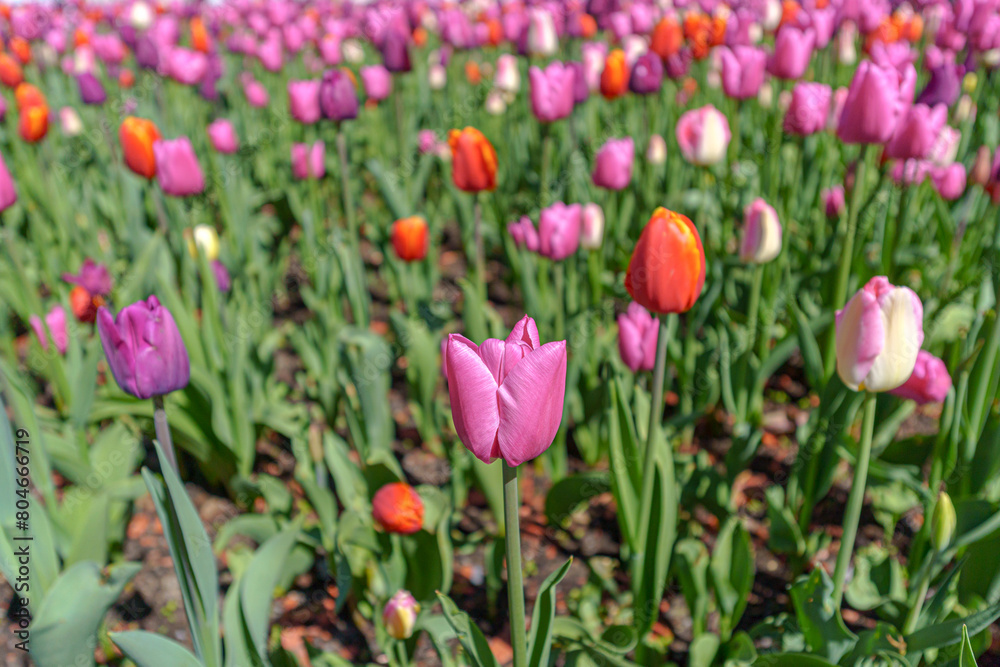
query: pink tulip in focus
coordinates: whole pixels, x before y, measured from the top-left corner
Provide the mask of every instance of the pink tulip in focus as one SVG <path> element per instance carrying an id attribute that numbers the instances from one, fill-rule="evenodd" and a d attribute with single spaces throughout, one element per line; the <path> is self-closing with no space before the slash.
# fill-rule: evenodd
<path id="1" fill-rule="evenodd" d="M 684 158 L 690 163 L 701 166 L 709 166 L 719 162 L 725 157 L 731 137 L 727 117 L 710 104 L 703 107 L 685 112 L 678 121 L 676 127 L 677 139 Z"/>
<path id="2" fill-rule="evenodd" d="M 68 332 L 66 322 L 66 313 L 63 306 L 56 304 L 45 317 L 44 326 L 41 318 L 36 315 L 30 316 L 29 322 L 37 337 L 43 351 L 49 351 L 49 333 L 59 353 L 65 355 L 68 345 Z"/>
<path id="3" fill-rule="evenodd" d="M 502 457 L 509 466 L 516 466 L 538 456 L 550 446 L 560 426 L 564 403 L 567 361 L 566 340 L 541 344 L 534 320 L 526 316 L 514 326 L 506 340 L 488 339 L 478 346 L 461 335 L 449 334 L 446 356 L 448 385 L 456 431 L 464 444 L 476 457 L 487 463 Z"/>
<path id="4" fill-rule="evenodd" d="M 882 392 L 894 389 L 902 385 L 912 374 L 924 337 L 922 325 L 923 311 L 921 301 L 911 289 L 892 286 L 884 276 L 873 278 L 849 300 L 845 307 L 836 313 L 836 348 L 837 370 L 845 385 L 856 391 Z"/>
<path id="5" fill-rule="evenodd" d="M 156 165 L 156 176 L 161 188 L 166 194 L 174 196 L 187 196 L 201 193 L 205 187 L 204 177 L 190 141 L 186 136 L 171 140 L 160 139 L 154 142 L 153 149 Z"/>
<path id="6" fill-rule="evenodd" d="M 952 380 L 943 361 L 928 352 L 921 350 L 918 354 L 914 369 L 908 380 L 903 384 L 890 392 L 899 397 L 916 401 L 918 404 L 937 403 L 943 402 L 952 386 Z"/>
<path id="7" fill-rule="evenodd" d="M 552 122 L 569 116 L 574 106 L 574 96 L 575 74 L 573 69 L 559 62 L 552 62 L 544 70 L 534 66 L 529 69 L 530 97 L 532 111 L 537 119 L 542 122 Z"/>
<path id="8" fill-rule="evenodd" d="M 643 370 L 652 370 L 655 364 L 655 360 L 658 337 L 658 322 L 643 306 L 636 302 L 632 302 L 624 313 L 619 314 L 617 319 L 619 327 L 618 345 L 621 358 L 625 364 L 633 373 Z"/>
<path id="9" fill-rule="evenodd" d="M 539 253 L 544 256 L 556 261 L 564 259 L 575 253 L 579 247 L 581 230 L 581 208 L 580 204 L 567 205 L 561 202 L 556 203 L 542 210 L 539 219 L 538 233 L 539 237 Z"/>
<path id="10" fill-rule="evenodd" d="M 216 151 L 220 153 L 227 154 L 235 153 L 238 150 L 239 144 L 234 128 L 231 122 L 225 119 L 217 119 L 206 128 L 211 142 Z"/>
<path id="11" fill-rule="evenodd" d="M 301 123 L 310 124 L 317 122 L 320 117 L 320 90 L 321 82 L 317 80 L 306 80 L 302 81 L 290 81 L 287 85 L 287 89 L 289 101 L 289 110 L 292 117 Z"/>

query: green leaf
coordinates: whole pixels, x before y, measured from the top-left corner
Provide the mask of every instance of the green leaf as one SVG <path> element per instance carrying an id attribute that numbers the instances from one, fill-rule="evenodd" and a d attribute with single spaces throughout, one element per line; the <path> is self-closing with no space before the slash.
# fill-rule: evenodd
<path id="1" fill-rule="evenodd" d="M 608 410 L 609 449 L 612 490 L 618 509 L 617 516 L 624 537 L 632 552 L 637 551 L 637 530 L 634 517 L 638 517 L 639 491 L 641 484 L 641 475 L 633 475 L 633 468 L 638 468 L 638 450 L 631 410 L 624 397 L 618 378 L 609 383 L 610 403 Z"/>
<path id="2" fill-rule="evenodd" d="M 610 490 L 610 482 L 609 475 L 603 471 L 591 471 L 577 474 L 561 479 L 552 486 L 546 496 L 545 503 L 545 513 L 549 523 L 555 526 L 562 526 L 580 505 L 584 504 L 594 497 Z"/>
<path id="3" fill-rule="evenodd" d="M 750 536 L 737 516 L 729 519 L 720 531 L 713 550 L 710 565 L 713 585 L 717 602 L 724 617 L 723 634 L 724 639 L 735 628 L 746 606 L 749 594 L 752 588 L 755 574 L 753 549 Z"/>
<path id="4" fill-rule="evenodd" d="M 654 470 L 648 472 L 648 481 L 653 484 L 647 524 L 639 526 L 640 534 L 638 544 L 643 553 L 642 568 L 637 577 L 638 585 L 635 591 L 635 604 L 637 628 L 642 636 L 649 631 L 659 614 L 659 608 L 665 587 L 676 534 L 677 512 L 677 494 L 676 481 L 668 471 L 665 457 L 673 455 L 672 449 L 662 436 L 662 429 L 657 429 L 659 436 L 647 445 L 656 448 L 654 459 Z"/>
<path id="5" fill-rule="evenodd" d="M 972 646 L 967 626 L 963 625 L 962 628 L 962 646 L 959 658 L 959 667 L 977 667 L 977 664 L 974 652 Z"/>
<path id="6" fill-rule="evenodd" d="M 693 641 L 690 647 L 689 654 L 689 667 L 711 667 L 719 651 L 721 644 L 720 638 L 714 634 L 709 633 L 702 635 Z"/>
<path id="7" fill-rule="evenodd" d="M 551 573 L 544 581 L 540 587 L 532 614 L 532 620 L 528 643 L 528 667 L 548 667 L 552 640 L 553 630 L 552 626 L 556 615 L 556 586 L 564 578 L 573 562 L 571 557 L 557 570 Z"/>
<path id="8" fill-rule="evenodd" d="M 297 521 L 263 544 L 254 556 L 247 570 L 240 580 L 240 608 L 252 643 L 261 659 L 266 662 L 268 625 L 271 611 L 271 603 L 277 583 L 280 579 L 289 554 L 296 543 L 301 530 L 301 525 Z"/>
<path id="9" fill-rule="evenodd" d="M 800 627 L 804 633 L 807 645 L 811 651 L 833 662 L 838 662 L 855 644 L 857 637 L 845 625 L 838 609 L 834 605 L 832 597 L 833 583 L 823 568 L 817 568 L 806 578 L 802 578 L 790 588 L 790 593 Z"/>
<path id="10" fill-rule="evenodd" d="M 94 649 L 97 644 L 97 633 L 108 609 L 119 597 L 127 584 L 142 567 L 136 563 L 128 563 L 113 567 L 104 572 L 98 564 L 91 562 L 80 562 L 64 571 L 53 585 L 37 610 L 31 626 L 30 654 L 38 667 L 94 666 Z"/>
<path id="11" fill-rule="evenodd" d="M 913 652 L 948 646 L 961 642 L 963 629 L 967 625 L 972 634 L 977 634 L 986 628 L 1000 617 L 1000 602 L 961 619 L 955 619 L 927 627 L 917 631 L 906 637 L 907 650 Z"/>
<path id="12" fill-rule="evenodd" d="M 836 667 L 834 664 L 822 658 L 808 654 L 794 653 L 786 653 L 782 654 L 769 654 L 761 656 L 753 663 L 754 667 Z"/>
<path id="13" fill-rule="evenodd" d="M 201 662 L 189 651 L 185 647 L 158 634 L 144 631 L 130 631 L 118 633 L 111 633 L 110 638 L 137 667 L 203 667 Z"/>
<path id="14" fill-rule="evenodd" d="M 453 629 L 468 657 L 472 660 L 475 667 L 500 667 L 491 651 L 488 643 L 481 631 L 470 618 L 468 614 L 459 610 L 453 601 L 445 595 L 438 593 L 437 597 L 442 606 L 445 617 Z"/>

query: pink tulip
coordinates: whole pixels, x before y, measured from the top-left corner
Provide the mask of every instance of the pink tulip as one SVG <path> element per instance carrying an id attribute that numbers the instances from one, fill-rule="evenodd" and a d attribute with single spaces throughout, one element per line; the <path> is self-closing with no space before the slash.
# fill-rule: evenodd
<path id="1" fill-rule="evenodd" d="M 658 337 L 658 322 L 643 306 L 635 302 L 631 302 L 625 313 L 619 314 L 617 319 L 619 327 L 618 343 L 621 359 L 633 373 L 643 370 L 652 370 L 655 364 L 655 360 Z"/>
<path id="2" fill-rule="evenodd" d="M 539 237 L 539 253 L 544 256 L 556 261 L 564 259 L 575 253 L 579 247 L 581 230 L 581 208 L 580 204 L 567 205 L 561 202 L 556 203 L 542 210 L 539 219 L 538 233 Z"/>
<path id="3" fill-rule="evenodd" d="M 550 446 L 560 426 L 564 402 L 567 360 L 566 341 L 551 342 L 541 346 L 535 321 L 526 316 L 514 326 L 506 340 L 488 339 L 478 346 L 461 335 L 449 334 L 446 358 L 449 391 L 456 431 L 464 444 L 476 457 L 487 463 L 502 457 L 509 466 L 516 466 L 540 455 Z"/>
<path id="4" fill-rule="evenodd" d="M 833 219 L 839 218 L 845 207 L 845 194 L 843 186 L 838 184 L 826 189 L 822 192 L 822 196 L 824 203 L 825 212 L 827 217 Z"/>
<path id="5" fill-rule="evenodd" d="M 1 154 L 0 157 L 0 212 L 10 208 L 17 200 L 17 192 L 11 175 Z"/>
<path id="6" fill-rule="evenodd" d="M 205 54 L 181 47 L 170 49 L 167 61 L 167 72 L 170 77 L 179 82 L 188 85 L 198 84 L 208 70 L 209 63 Z"/>
<path id="7" fill-rule="evenodd" d="M 831 97 L 831 90 L 828 86 L 818 83 L 800 82 L 793 88 L 791 101 L 783 122 L 784 130 L 790 134 L 805 136 L 819 132 L 825 128 L 829 112 Z"/>
<path id="8" fill-rule="evenodd" d="M 774 52 L 768 64 L 768 71 L 773 75 L 779 78 L 789 80 L 799 79 L 804 73 L 809 64 L 816 41 L 816 34 L 814 29 L 810 28 L 803 29 L 791 24 L 786 24 L 778 30 L 775 40 Z"/>
<path id="9" fill-rule="evenodd" d="M 235 153 L 238 150 L 239 144 L 234 128 L 231 122 L 225 119 L 217 119 L 206 128 L 211 142 L 216 151 L 220 153 L 227 154 Z"/>
<path id="10" fill-rule="evenodd" d="M 921 350 L 918 354 L 914 369 L 908 380 L 902 385 L 890 392 L 899 397 L 916 401 L 918 404 L 937 403 L 943 402 L 952 386 L 952 380 L 943 361 L 928 352 Z"/>
<path id="11" fill-rule="evenodd" d="M 965 191 L 967 180 L 967 174 L 965 166 L 961 163 L 956 162 L 945 167 L 931 167 L 930 172 L 930 177 L 935 188 L 943 199 L 951 201 L 960 197 Z"/>
<path id="12" fill-rule="evenodd" d="M 574 94 L 575 74 L 573 69 L 559 62 L 552 62 L 544 70 L 534 66 L 529 69 L 530 97 L 532 111 L 538 120 L 544 122 L 552 122 L 569 116 L 574 106 Z"/>
<path id="13" fill-rule="evenodd" d="M 289 101 L 289 110 L 292 117 L 301 123 L 310 124 L 317 122 L 321 116 L 320 103 L 320 90 L 321 82 L 317 80 L 304 80 L 302 81 L 290 81 L 287 85 L 287 89 Z"/>
<path id="14" fill-rule="evenodd" d="M 621 190 L 627 187 L 631 180 L 634 155 L 634 142 L 630 136 L 623 139 L 609 139 L 597 153 L 592 178 L 595 185 L 608 189 Z"/>
<path id="15" fill-rule="evenodd" d="M 516 222 L 507 224 L 507 230 L 513 239 L 518 248 L 526 249 L 532 252 L 538 252 L 540 245 L 539 234 L 529 216 L 523 216 Z"/>
<path id="16" fill-rule="evenodd" d="M 741 100 L 755 97 L 764 81 L 766 54 L 763 49 L 747 46 L 736 46 L 731 49 L 726 47 L 719 48 L 722 64 L 721 73 L 722 87 L 724 92 L 728 97 Z"/>
<path id="17" fill-rule="evenodd" d="M 775 209 L 769 205 L 761 198 L 757 198 L 744 211 L 744 223 L 739 252 L 740 260 L 746 263 L 756 263 L 760 264 L 769 262 L 778 256 L 782 247 L 782 227 Z"/>
<path id="18" fill-rule="evenodd" d="M 923 309 L 920 300 L 911 289 L 891 285 L 885 277 L 874 277 L 848 301 L 844 308 L 836 313 L 836 347 L 837 371 L 844 383 L 852 389 L 879 392 L 892 390 L 903 384 L 912 374 L 923 339 Z"/>
<path id="19" fill-rule="evenodd" d="M 374 65 L 361 68 L 360 74 L 365 93 L 368 98 L 377 102 L 386 99 L 390 94 L 392 81 L 390 72 L 382 65 Z"/>
<path id="20" fill-rule="evenodd" d="M 59 353 L 65 355 L 68 345 L 68 332 L 66 322 L 66 313 L 63 307 L 57 304 L 53 306 L 45 317 L 44 326 L 41 318 L 36 315 L 30 316 L 29 323 L 37 336 L 43 351 L 49 351 L 49 333 Z"/>
<path id="21" fill-rule="evenodd" d="M 247 78 L 243 84 L 244 93 L 250 106 L 256 108 L 263 108 L 269 105 L 269 95 L 265 87 L 259 82 L 252 78 Z"/>
<path id="22" fill-rule="evenodd" d="M 687 161 L 695 165 L 706 166 L 718 163 L 725 157 L 731 137 L 728 121 L 724 114 L 710 104 L 703 107 L 685 112 L 678 121 L 676 127 L 676 135 L 682 154 Z"/>
<path id="23" fill-rule="evenodd" d="M 304 143 L 294 143 L 291 149 L 292 168 L 294 177 L 299 180 L 324 178 L 325 172 L 325 145 L 322 140 L 318 140 L 311 147 Z"/>
<path id="24" fill-rule="evenodd" d="M 264 68 L 268 71 L 273 72 L 277 72 L 281 70 L 283 63 L 283 46 L 280 36 L 273 36 L 277 33 L 273 33 L 257 47 L 257 56 Z"/>
<path id="25" fill-rule="evenodd" d="M 922 104 L 917 104 L 909 108 L 905 116 L 900 119 L 895 132 L 886 145 L 885 150 L 885 156 L 889 158 L 908 159 L 923 159 L 928 157 L 947 120 L 947 107 L 941 103 L 933 108 Z"/>
<path id="26" fill-rule="evenodd" d="M 875 144 L 885 143 L 892 137 L 912 102 L 916 80 L 916 71 L 911 64 L 901 73 L 893 68 L 880 66 L 870 61 L 864 61 L 858 67 L 851 82 L 837 129 L 838 136 L 846 143 Z"/>
<path id="27" fill-rule="evenodd" d="M 187 196 L 201 193 L 205 187 L 204 177 L 190 141 L 186 136 L 171 140 L 160 139 L 153 143 L 153 148 L 156 165 L 156 176 L 161 188 L 166 194 L 174 196 Z"/>

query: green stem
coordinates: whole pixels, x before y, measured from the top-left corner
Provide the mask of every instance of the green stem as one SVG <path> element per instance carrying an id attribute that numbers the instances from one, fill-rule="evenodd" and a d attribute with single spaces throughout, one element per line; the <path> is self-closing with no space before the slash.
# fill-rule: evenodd
<path id="1" fill-rule="evenodd" d="M 906 225 L 908 206 L 912 187 L 903 184 L 898 204 L 897 213 L 894 224 L 887 221 L 887 231 L 892 231 L 883 240 L 883 256 L 882 261 L 885 274 L 891 281 L 895 276 L 895 260 L 901 242 L 905 242 L 908 235 Z"/>
<path id="2" fill-rule="evenodd" d="M 337 139 L 337 144 L 342 190 L 342 198 L 345 216 L 349 232 L 349 241 L 355 248 L 358 240 L 357 235 L 355 213 L 350 185 L 350 180 L 348 171 L 347 138 L 342 128 L 338 128 Z"/>
<path id="3" fill-rule="evenodd" d="M 737 403 L 738 413 L 737 417 L 740 422 L 745 422 L 747 418 L 746 412 L 750 388 L 747 381 L 747 374 L 749 370 L 751 352 L 755 345 L 759 323 L 760 302 L 762 289 L 764 267 L 760 265 L 754 265 L 748 308 L 747 333 L 747 340 L 742 362 L 739 393 Z"/>
<path id="4" fill-rule="evenodd" d="M 513 651 L 513 667 L 527 667 L 526 625 L 519 525 L 519 501 L 517 483 L 517 467 L 510 466 L 506 461 L 502 461 L 506 551 L 511 643 Z"/>
<path id="5" fill-rule="evenodd" d="M 553 141 L 548 123 L 542 123 L 541 130 L 543 136 L 542 141 L 542 161 L 540 175 L 540 202 L 542 207 L 547 206 L 552 200 L 549 189 L 550 170 L 553 148 Z"/>
<path id="6" fill-rule="evenodd" d="M 866 487 L 876 412 L 877 394 L 869 393 L 865 398 L 863 423 L 852 485 L 845 512 L 842 538 L 837 557 L 834 575 L 834 607 L 839 609 L 843 595 L 846 574 L 854 547 Z"/>
<path id="7" fill-rule="evenodd" d="M 486 282 L 486 276 L 484 244 L 482 234 L 482 210 L 478 192 L 473 195 L 474 199 L 474 238 L 476 258 L 476 268 L 478 280 L 478 286 L 482 302 L 485 304 L 488 297 Z"/>
<path id="8" fill-rule="evenodd" d="M 903 633 L 905 637 L 910 634 L 915 630 L 918 619 L 927 595 L 931 579 L 931 574 L 933 567 L 933 562 L 939 554 L 935 551 L 928 555 L 932 559 L 929 565 L 921 568 L 918 589 L 916 598 L 911 606 L 903 626 Z"/>
<path id="9" fill-rule="evenodd" d="M 843 307 L 846 301 L 848 285 L 853 258 L 859 211 L 863 200 L 862 193 L 867 175 L 867 164 L 870 147 L 866 145 L 862 150 L 858 163 L 853 190 L 850 199 L 847 222 L 836 278 L 832 304 L 834 309 L 839 309 Z M 835 365 L 835 326 L 831 323 L 826 336 L 826 348 L 824 374 L 826 379 L 831 378 Z"/>
<path id="10" fill-rule="evenodd" d="M 648 472 L 652 470 L 654 459 L 653 445 L 655 432 L 660 426 L 662 418 L 665 370 L 667 351 L 667 347 L 669 340 L 668 316 L 662 314 L 660 318 L 657 346 L 657 352 L 652 383 L 652 400 L 650 407 L 649 426 L 647 432 L 644 471 Z M 651 487 L 651 484 L 643 484 L 644 488 Z"/>
<path id="11" fill-rule="evenodd" d="M 162 395 L 154 395 L 152 399 L 154 406 L 154 426 L 157 439 L 160 443 L 166 457 L 174 470 L 179 472 L 178 466 L 167 419 Z"/>

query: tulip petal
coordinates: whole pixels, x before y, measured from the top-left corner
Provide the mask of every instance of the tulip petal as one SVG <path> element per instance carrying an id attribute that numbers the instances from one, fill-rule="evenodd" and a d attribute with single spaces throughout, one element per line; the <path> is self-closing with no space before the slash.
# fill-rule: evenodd
<path id="1" fill-rule="evenodd" d="M 515 324 L 505 342 L 510 343 L 525 343 L 532 349 L 537 349 L 540 345 L 540 340 L 536 322 L 526 314 L 522 319 Z"/>
<path id="2" fill-rule="evenodd" d="M 567 357 L 565 340 L 548 343 L 526 355 L 507 375 L 497 394 L 498 398 L 500 422 L 498 440 L 500 453 L 509 465 L 516 466 L 541 454 L 550 446 L 559 428 L 562 418 L 565 389 Z"/>
<path id="3" fill-rule="evenodd" d="M 112 375 L 121 388 L 132 395 L 138 395 L 135 380 L 134 342 L 123 337 L 109 310 L 102 306 L 98 311 L 96 319 L 99 333 Z"/>
<path id="4" fill-rule="evenodd" d="M 477 346 L 462 336 L 452 333 L 448 339 L 446 358 L 449 391 L 456 430 L 463 443 L 480 460 L 489 463 L 500 455 L 497 439 L 500 417 L 497 395 L 497 384 L 491 371 L 480 357 Z"/>
<path id="5" fill-rule="evenodd" d="M 885 344 L 885 323 L 875 295 L 866 288 L 857 292 L 837 314 L 836 323 L 836 344 L 837 370 L 844 383 L 853 390 L 857 390 L 868 374 Z"/>
<path id="6" fill-rule="evenodd" d="M 922 308 L 916 295 L 907 288 L 897 288 L 880 299 L 880 312 L 885 332 L 885 350 L 875 359 L 865 380 L 865 388 L 870 391 L 879 392 L 891 390 L 903 385 L 913 372 L 923 339 L 922 322 Z"/>

